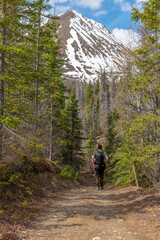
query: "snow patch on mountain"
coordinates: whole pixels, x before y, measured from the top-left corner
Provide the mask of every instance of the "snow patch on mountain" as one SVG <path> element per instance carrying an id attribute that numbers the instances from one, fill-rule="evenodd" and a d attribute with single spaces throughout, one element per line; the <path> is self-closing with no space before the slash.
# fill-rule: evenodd
<path id="1" fill-rule="evenodd" d="M 69 63 L 65 67 L 65 71 L 64 73 L 66 78 L 70 78 L 88 81 L 90 80 L 93 81 L 97 80 L 99 76 L 103 73 L 103 71 L 109 72 L 111 71 L 116 72 L 120 72 L 122 65 L 124 61 L 124 53 L 125 49 L 122 43 L 118 40 L 115 37 L 108 29 L 101 24 L 94 21 L 95 20 L 88 19 L 73 10 L 72 10 L 59 17 L 63 17 L 65 24 L 68 18 L 69 20 L 68 26 L 69 36 L 66 40 L 65 53 L 66 57 L 65 61 Z M 65 30 L 62 26 L 59 30 L 66 31 L 67 27 L 65 25 Z"/>

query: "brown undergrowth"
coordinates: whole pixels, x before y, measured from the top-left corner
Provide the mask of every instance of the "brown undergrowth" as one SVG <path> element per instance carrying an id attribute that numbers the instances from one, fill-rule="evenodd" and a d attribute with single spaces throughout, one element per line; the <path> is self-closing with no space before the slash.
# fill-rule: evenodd
<path id="1" fill-rule="evenodd" d="M 56 165 L 48 160 L 44 159 L 29 159 L 25 158 L 20 161 L 0 164 L 0 240 L 19 240 L 19 232 L 21 231 L 35 219 L 43 211 L 49 207 L 51 203 L 52 203 L 60 197 L 66 189 L 72 188 L 75 184 L 68 180 L 62 180 L 59 176 L 61 168 Z"/>

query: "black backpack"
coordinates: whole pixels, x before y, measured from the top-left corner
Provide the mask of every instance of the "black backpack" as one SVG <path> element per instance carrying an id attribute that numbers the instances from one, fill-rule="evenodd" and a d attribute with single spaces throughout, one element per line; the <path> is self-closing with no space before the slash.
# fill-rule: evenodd
<path id="1" fill-rule="evenodd" d="M 96 169 L 105 169 L 105 166 L 104 157 L 105 159 L 103 151 L 97 151 L 96 155 L 95 156 L 95 162 L 94 162 L 96 166 Z"/>

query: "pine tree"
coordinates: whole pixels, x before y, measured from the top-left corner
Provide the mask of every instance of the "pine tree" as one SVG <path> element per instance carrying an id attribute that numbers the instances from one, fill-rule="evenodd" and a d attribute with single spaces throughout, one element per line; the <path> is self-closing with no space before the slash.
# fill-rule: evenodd
<path id="1" fill-rule="evenodd" d="M 93 128 L 93 111 L 94 99 L 92 94 L 92 98 L 91 96 L 87 109 L 86 124 L 87 129 L 87 133 L 91 133 L 90 132 Z"/>
<path id="2" fill-rule="evenodd" d="M 19 0 L 11 1 L 1 1 L 5 13 L 1 15 L 1 21 L 0 25 L 2 30 L 1 37 L 2 41 L 0 47 L 2 57 L 1 62 L 2 71 L 1 72 L 1 118 L 1 127 L 10 128 L 15 131 L 6 130 L 23 141 L 27 140 L 27 145 L 32 146 L 34 145 L 34 149 L 42 144 L 46 147 L 42 152 L 49 155 L 49 150 L 46 146 L 50 145 L 50 159 L 53 159 L 53 146 L 57 146 L 57 132 L 60 132 L 61 127 L 61 122 L 63 118 L 61 115 L 64 107 L 64 94 L 65 88 L 61 76 L 61 68 L 63 64 L 59 57 L 59 44 L 56 33 L 58 25 L 55 16 L 46 15 L 44 11 L 49 9 L 48 1 L 31 1 Z M 40 127 L 36 133 L 33 131 L 34 125 L 38 126 L 39 124 Z M 44 18 L 51 20 L 44 24 L 43 25 Z M 10 143 L 7 138 L 8 145 L 12 146 L 11 141 Z M 34 155 L 39 152 L 34 150 Z M 46 138 L 41 139 L 44 134 Z M 2 140 L 0 145 L 2 150 Z M 6 150 L 5 154 L 10 152 Z M 13 136 L 10 140 L 14 140 Z M 50 134 L 50 139 L 47 138 Z M 24 151 L 27 151 L 26 146 Z"/>
<path id="3" fill-rule="evenodd" d="M 22 99 L 22 97 L 25 95 L 21 93 L 24 92 L 28 85 L 27 79 L 27 72 L 29 68 L 29 64 L 26 64 L 30 54 L 27 53 L 27 46 L 24 45 L 25 38 L 26 38 L 24 34 L 26 30 L 27 26 L 26 22 L 27 16 L 27 1 L 23 0 L 18 0 L 12 1 L 8 0 L 0 1 L 0 8 L 1 16 L 0 27 L 1 31 L 0 35 L 1 41 L 0 49 L 1 53 L 1 60 L 0 64 L 1 68 L 0 75 L 0 81 L 1 85 L 0 90 L 0 145 L 0 158 L 2 161 L 2 147 L 3 143 L 2 136 L 3 132 L 2 130 L 5 123 L 5 127 L 12 127 L 17 126 L 22 123 L 23 116 L 26 112 Z"/>
<path id="4" fill-rule="evenodd" d="M 95 95 L 94 106 L 94 120 L 93 118 L 94 124 L 94 136 L 95 138 L 98 134 L 100 129 L 100 84 L 99 79 L 98 79 L 95 86 L 95 90 L 94 97 Z"/>
<path id="5" fill-rule="evenodd" d="M 127 65 L 126 77 L 121 80 L 121 86 L 122 92 L 120 100 L 119 111 L 121 108 L 121 119 L 119 122 L 119 136 L 123 139 L 117 151 L 115 158 L 118 162 L 115 169 L 117 172 L 115 176 L 118 182 L 125 184 L 138 183 L 145 185 L 149 182 L 157 189 L 160 187 L 159 180 L 159 154 L 160 124 L 159 119 L 160 103 L 159 105 L 160 87 L 160 51 L 159 53 L 160 45 L 159 41 L 160 37 L 160 6 L 158 0 L 150 0 L 143 3 L 141 11 L 133 7 L 132 10 L 132 20 L 140 21 L 146 33 L 146 35 L 142 37 L 141 46 L 132 53 L 132 63 Z"/>
<path id="6" fill-rule="evenodd" d="M 60 138 L 62 131 L 62 118 L 63 120 L 62 112 L 64 108 L 65 102 L 65 97 L 64 92 L 65 94 L 66 89 L 62 80 L 61 74 L 63 63 L 63 61 L 59 59 L 60 54 L 59 49 L 59 42 L 57 38 L 56 32 L 57 28 L 57 22 L 55 22 L 53 18 L 47 25 L 46 23 L 47 33 L 45 36 L 45 52 L 48 54 L 43 55 L 43 61 L 46 62 L 45 77 L 45 81 L 43 85 L 45 98 L 46 99 L 48 100 L 48 107 L 46 107 L 46 111 L 43 113 L 45 116 L 45 121 L 48 116 L 49 116 L 50 122 L 50 151 L 49 155 L 50 160 L 53 160 L 54 145 L 58 148 L 57 142 L 59 142 L 61 138 Z"/>
<path id="7" fill-rule="evenodd" d="M 110 160 L 107 165 L 107 168 L 105 172 L 105 178 L 107 182 L 112 182 L 113 180 L 113 174 L 115 166 L 117 162 L 116 161 L 113 157 L 119 146 L 120 139 L 117 138 L 117 131 L 116 127 L 119 116 L 117 110 L 115 109 L 113 109 L 107 117 L 107 127 L 106 138 L 105 145 L 104 149 L 108 156 Z"/>
<path id="8" fill-rule="evenodd" d="M 95 94 L 98 95 L 100 91 L 100 85 L 99 78 L 96 82 L 95 89 Z"/>
<path id="9" fill-rule="evenodd" d="M 91 156 L 92 156 L 95 145 L 95 139 L 94 139 L 92 130 L 91 129 L 89 135 L 88 133 L 88 138 L 87 138 L 85 147 L 86 151 L 85 150 L 86 159 L 90 161 Z"/>
<path id="10" fill-rule="evenodd" d="M 92 84 L 90 80 L 86 89 L 85 99 L 86 101 L 87 106 L 88 105 L 93 94 L 92 85 Z"/>
<path id="11" fill-rule="evenodd" d="M 75 92 L 73 88 L 72 88 L 64 113 L 64 120 L 63 127 L 64 131 L 63 136 L 62 146 L 61 150 L 64 163 L 79 168 L 83 161 L 81 157 L 82 153 L 82 125 L 81 121 L 79 117 L 78 101 L 76 98 Z"/>
<path id="12" fill-rule="evenodd" d="M 118 139 L 116 139 L 116 135 L 117 135 L 115 128 L 115 127 L 117 123 L 118 117 L 119 117 L 116 109 L 113 109 L 107 117 L 107 126 L 106 141 L 105 150 L 109 156 L 110 159 L 111 156 L 109 155 L 113 155 L 118 145 L 117 142 L 118 144 Z"/>
<path id="13" fill-rule="evenodd" d="M 50 2 L 47 0 L 35 0 L 30 2 L 29 15 L 30 13 L 29 20 L 29 27 L 28 38 L 32 47 L 33 52 L 35 53 L 32 61 L 33 67 L 33 72 L 34 72 L 32 81 L 33 80 L 35 82 L 35 86 L 34 103 L 35 104 L 34 111 L 34 115 L 35 119 L 37 119 L 35 122 L 35 133 L 38 129 L 38 121 L 37 121 L 39 117 L 40 105 L 41 94 L 40 89 L 45 79 L 45 66 L 46 62 L 44 60 L 43 62 L 44 56 L 42 55 L 47 55 L 46 48 L 46 43 L 48 40 L 47 32 L 51 30 L 50 27 L 45 25 L 44 22 L 49 20 L 50 17 L 51 19 L 51 15 L 44 13 L 50 10 L 51 6 L 48 3 Z M 47 40 L 46 38 L 47 35 Z"/>
<path id="14" fill-rule="evenodd" d="M 33 53 L 32 58 L 30 61 L 31 68 L 31 73 L 32 87 L 31 92 L 32 102 L 31 104 L 33 116 L 32 119 L 34 120 L 30 123 L 28 131 L 30 138 L 34 138 L 34 144 L 38 146 L 39 144 L 44 146 L 45 150 L 43 152 L 48 155 L 51 160 L 55 159 L 58 151 L 59 151 L 58 146 L 60 132 L 61 126 L 61 118 L 62 120 L 61 112 L 64 107 L 64 94 L 65 88 L 61 76 L 61 71 L 63 63 L 60 59 L 59 42 L 57 35 L 58 21 L 57 23 L 58 16 L 53 16 L 45 13 L 52 7 L 48 4 L 49 0 L 36 0 L 30 2 L 29 7 L 28 28 L 27 37 L 30 48 Z"/>

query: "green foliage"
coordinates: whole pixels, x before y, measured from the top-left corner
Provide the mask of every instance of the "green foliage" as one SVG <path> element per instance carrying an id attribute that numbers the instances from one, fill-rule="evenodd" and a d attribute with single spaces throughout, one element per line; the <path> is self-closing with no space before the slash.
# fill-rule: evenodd
<path id="1" fill-rule="evenodd" d="M 100 85 L 99 78 L 96 82 L 95 89 L 95 94 L 98 95 L 100 91 Z"/>
<path id="2" fill-rule="evenodd" d="M 32 196 L 33 195 L 33 191 L 30 187 L 26 187 L 26 191 L 28 195 L 28 196 Z"/>
<path id="3" fill-rule="evenodd" d="M 11 175 L 8 181 L 10 182 L 8 183 L 12 183 L 19 182 L 19 180 L 21 177 L 22 176 L 21 173 L 17 173 L 12 175 Z"/>
<path id="4" fill-rule="evenodd" d="M 90 80 L 88 84 L 89 85 L 87 85 L 85 97 L 86 103 L 88 105 L 93 95 L 92 84 Z"/>
<path id="5" fill-rule="evenodd" d="M 7 166 L 6 164 L 2 163 L 0 165 L 0 183 L 4 178 L 5 180 L 6 176 L 8 176 L 9 175 L 11 171 L 10 170 Z"/>
<path id="6" fill-rule="evenodd" d="M 143 21 L 142 22 L 145 26 L 147 30 L 158 32 L 160 28 L 160 17 L 159 13 L 160 11 L 159 0 L 150 0 L 148 1 L 143 3 L 142 7 L 143 11 L 141 12 L 137 9 L 134 7 L 132 7 L 132 20 L 137 22 L 139 20 Z"/>
<path id="7" fill-rule="evenodd" d="M 60 142 L 62 158 L 63 158 L 63 162 L 72 166 L 77 166 L 75 167 L 79 168 L 83 161 L 81 155 L 82 157 L 82 123 L 79 117 L 79 112 L 78 101 L 76 97 L 74 89 L 72 89 L 68 100 L 66 104 L 66 106 L 63 112 L 63 121 L 62 125 L 63 129 L 62 137 Z"/>
<path id="8" fill-rule="evenodd" d="M 3 119 L 1 120 L 7 127 L 11 129 L 16 128 L 23 123 L 22 119 L 18 118 L 20 117 L 15 117 L 9 116 L 11 117 L 3 116 Z"/>
<path id="9" fill-rule="evenodd" d="M 87 110 L 87 112 L 86 116 L 87 114 L 86 118 L 87 132 L 90 132 L 92 128 L 93 118 L 93 113 L 92 113 L 94 101 L 93 95 L 90 99 Z"/>
<path id="10" fill-rule="evenodd" d="M 4 214 L 5 210 L 4 212 L 4 208 L 3 210 L 0 210 L 0 215 Z"/>
<path id="11" fill-rule="evenodd" d="M 120 141 L 117 136 L 117 132 L 116 127 L 119 116 L 117 110 L 115 109 L 113 109 L 110 113 L 107 118 L 107 125 L 106 140 L 104 148 L 104 150 L 107 154 L 109 158 L 109 163 L 108 161 L 107 167 L 105 171 L 105 177 L 104 177 L 106 182 L 112 182 L 113 180 L 113 175 L 116 162 L 114 158 L 113 157 L 115 153 L 117 150 L 119 141 Z"/>
<path id="12" fill-rule="evenodd" d="M 120 183 L 125 185 L 134 183 L 135 181 L 133 173 L 133 164 L 136 170 L 138 180 L 140 184 L 144 186 L 149 183 L 154 183 L 159 176 L 157 169 L 159 165 L 160 150 L 159 143 L 160 126 L 160 122 L 159 117 L 152 114 L 147 115 L 143 116 L 140 115 L 136 118 L 125 124 L 123 141 L 121 143 L 114 156 L 115 162 L 116 160 L 116 165 L 114 169 L 115 174 L 114 177 L 117 183 Z"/>
<path id="13" fill-rule="evenodd" d="M 5 83 L 0 92 L 2 98 L 0 104 L 0 126 L 4 125 L 9 133 L 9 136 L 5 142 L 1 141 L 0 148 L 0 158 L 2 158 L 1 150 L 3 144 L 3 154 L 5 159 L 10 157 L 11 153 L 23 148 L 26 144 L 25 153 L 28 149 L 32 156 L 36 155 L 46 154 L 50 151 L 47 146 L 56 145 L 57 149 L 60 141 L 58 137 L 62 135 L 62 124 L 63 118 L 62 114 L 65 103 L 65 93 L 66 89 L 61 76 L 63 61 L 60 57 L 59 42 L 57 35 L 58 22 L 56 17 L 46 13 L 51 7 L 48 0 L 36 0 L 32 1 L 22 0 L 17 0 L 13 1 L 7 0 L 1 1 L 0 8 L 1 15 L 0 16 L 0 37 L 1 41 L 0 48 L 0 53 L 3 57 L 0 60 L 1 71 L 0 78 L 1 84 Z M 51 19 L 44 24 L 43 20 Z M 10 134 L 15 136 L 14 140 Z"/>
<path id="14" fill-rule="evenodd" d="M 0 34 L 1 40 L 0 52 L 3 56 L 3 60 L 0 64 L 2 68 L 1 71 L 0 80 L 2 84 L 5 83 L 4 88 L 1 89 L 1 95 L 4 99 L 5 96 L 5 102 L 2 98 L 1 115 L 1 122 L 5 124 L 8 128 L 15 128 L 22 124 L 27 111 L 27 101 L 24 104 L 24 99 L 27 100 L 26 93 L 31 82 L 29 76 L 31 67 L 29 63 L 31 52 L 29 54 L 29 47 L 24 44 L 26 38 L 25 33 L 27 30 L 27 26 L 26 22 L 27 18 L 27 1 L 22 0 L 18 0 L 14 1 L 7 0 L 5 1 L 1 1 L 0 8 L 1 16 L 0 27 L 1 31 Z"/>
<path id="15" fill-rule="evenodd" d="M 115 129 L 115 127 L 117 123 L 119 117 L 118 113 L 116 109 L 113 109 L 110 113 L 107 118 L 107 128 L 106 139 L 105 150 L 110 157 L 113 155 L 116 149 L 118 144 L 117 133 Z"/>
<path id="16" fill-rule="evenodd" d="M 74 168 L 73 168 L 69 165 L 65 165 L 65 167 L 64 165 L 60 174 L 60 177 L 65 179 L 69 179 L 74 181 L 77 182 L 78 178 L 78 172 L 75 172 Z"/>
<path id="17" fill-rule="evenodd" d="M 99 112 L 100 105 L 99 101 L 99 97 L 98 95 L 96 101 L 96 107 L 95 105 L 96 109 L 97 115 Z"/>
<path id="18" fill-rule="evenodd" d="M 5 210 L 1 208 L 4 206 L 1 204 L 0 205 L 0 215 L 3 215 L 5 212 Z"/>
<path id="19" fill-rule="evenodd" d="M 119 99 L 119 112 L 120 118 L 117 123 L 117 130 L 118 137 L 121 141 L 113 157 L 113 161 L 115 165 L 112 173 L 115 182 L 121 185 L 126 185 L 135 184 L 137 178 L 139 185 L 144 186 L 152 185 L 158 190 L 160 186 L 159 178 L 160 180 L 159 168 L 160 150 L 159 146 L 160 140 L 160 103 L 159 105 L 160 97 L 160 79 L 159 75 L 160 63 L 160 51 L 159 53 L 160 45 L 159 41 L 160 19 L 160 8 L 159 1 L 155 0 L 150 0 L 143 3 L 141 11 L 133 7 L 132 10 L 132 20 L 139 21 L 142 25 L 146 36 L 142 36 L 141 43 L 138 49 L 132 52 L 132 61 L 127 64 L 125 77 L 121 79 L 121 96 Z"/>
<path id="20" fill-rule="evenodd" d="M 86 158 L 90 160 L 91 156 L 92 156 L 95 145 L 95 140 L 94 140 L 92 131 L 90 129 L 90 133 L 88 135 L 88 139 L 87 137 L 85 148 L 85 152 Z"/>
<path id="21" fill-rule="evenodd" d="M 27 207 L 29 204 L 27 200 L 25 200 L 22 204 L 23 207 Z"/>

